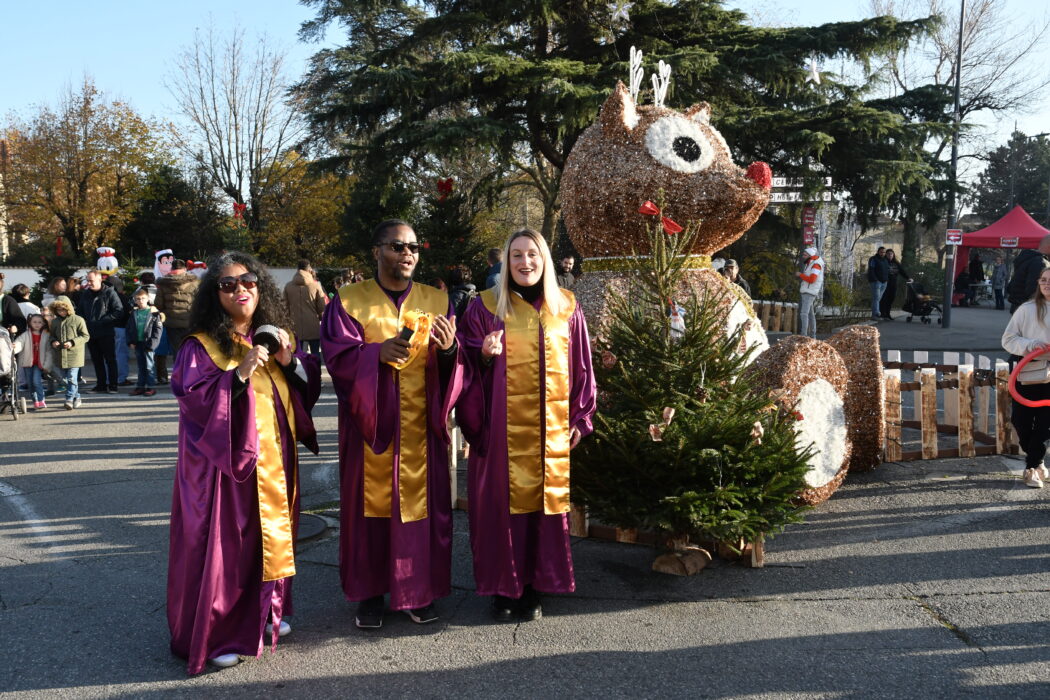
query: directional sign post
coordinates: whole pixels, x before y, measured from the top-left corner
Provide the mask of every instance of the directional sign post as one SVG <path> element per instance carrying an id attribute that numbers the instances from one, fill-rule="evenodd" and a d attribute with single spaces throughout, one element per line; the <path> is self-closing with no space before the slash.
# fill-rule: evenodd
<path id="1" fill-rule="evenodd" d="M 963 232 L 959 229 L 946 229 L 946 245 L 957 246 L 962 245 L 962 238 Z"/>

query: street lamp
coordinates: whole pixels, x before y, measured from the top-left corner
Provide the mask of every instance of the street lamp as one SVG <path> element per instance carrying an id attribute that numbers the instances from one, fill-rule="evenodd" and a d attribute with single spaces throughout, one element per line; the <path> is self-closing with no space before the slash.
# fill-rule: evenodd
<path id="1" fill-rule="evenodd" d="M 950 172 L 952 186 L 949 192 L 949 204 L 947 229 L 957 229 L 956 195 L 957 179 L 958 146 L 961 116 L 960 97 L 963 34 L 965 22 L 965 0 L 960 1 L 960 20 L 958 32 L 957 56 L 955 70 L 953 129 Z M 951 321 L 951 303 L 953 294 L 955 258 L 958 246 L 948 245 L 945 257 L 945 271 L 944 294 L 942 309 L 942 328 L 949 329 Z"/>

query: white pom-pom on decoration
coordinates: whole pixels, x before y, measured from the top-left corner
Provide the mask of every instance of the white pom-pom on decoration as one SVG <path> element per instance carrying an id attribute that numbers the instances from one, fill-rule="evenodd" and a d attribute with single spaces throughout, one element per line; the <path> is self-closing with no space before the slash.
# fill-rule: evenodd
<path id="1" fill-rule="evenodd" d="M 805 477 L 807 485 L 814 488 L 822 487 L 832 481 L 842 468 L 845 455 L 847 433 L 843 399 L 828 381 L 818 378 L 803 386 L 799 393 L 796 410 L 803 418 L 797 424 L 796 445 L 801 451 L 812 445 L 816 447 L 816 451 L 809 460 L 809 470 Z"/>
<path id="2" fill-rule="evenodd" d="M 671 70 L 670 65 L 661 60 L 658 62 L 658 72 L 652 75 L 652 82 L 654 90 L 654 105 L 657 107 L 664 107 L 666 95 L 669 87 Z"/>

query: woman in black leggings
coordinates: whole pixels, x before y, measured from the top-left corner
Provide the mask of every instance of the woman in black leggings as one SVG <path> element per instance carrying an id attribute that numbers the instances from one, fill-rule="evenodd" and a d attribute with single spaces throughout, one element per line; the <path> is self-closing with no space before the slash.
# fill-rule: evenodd
<path id="1" fill-rule="evenodd" d="M 1012 316 L 1002 336 L 1002 347 L 1013 355 L 1023 356 L 1050 344 L 1050 321 L 1048 311 L 1050 307 L 1050 268 L 1041 273 L 1033 298 L 1020 306 Z M 1046 452 L 1046 442 L 1050 437 L 1050 407 L 1027 407 L 1013 400 L 1011 419 L 1020 439 L 1020 444 L 1026 455 L 1026 468 L 1024 474 L 1024 484 L 1034 488 L 1042 488 L 1044 481 L 1050 478 L 1050 472 L 1043 462 Z M 1050 400 L 1050 362 L 1046 356 L 1041 356 L 1025 366 L 1018 376 L 1017 390 L 1024 398 L 1035 401 Z"/>

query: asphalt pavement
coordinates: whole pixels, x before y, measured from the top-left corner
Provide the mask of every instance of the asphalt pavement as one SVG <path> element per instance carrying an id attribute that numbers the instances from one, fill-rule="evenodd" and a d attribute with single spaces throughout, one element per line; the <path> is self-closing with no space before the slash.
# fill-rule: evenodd
<path id="1" fill-rule="evenodd" d="M 337 519 L 319 537 L 300 543 L 293 631 L 272 654 L 187 678 L 183 661 L 169 654 L 165 608 L 167 530 L 176 443 L 177 404 L 166 389 L 153 398 L 86 394 L 81 410 L 53 409 L 0 423 L 0 696 L 15 698 L 186 697 L 538 697 L 957 698 L 1050 698 L 1050 490 L 1029 490 L 1020 482 L 1021 461 L 1000 457 L 885 464 L 869 474 L 851 475 L 831 500 L 767 544 L 766 568 L 750 569 L 718 560 L 695 577 L 677 578 L 650 571 L 654 552 L 647 547 L 584 539 L 574 541 L 577 593 L 546 598 L 542 621 L 500 625 L 489 620 L 488 600 L 474 594 L 466 516 L 456 514 L 453 595 L 438 602 L 441 621 L 418 627 L 402 614 L 389 614 L 382 630 L 366 633 L 353 626 L 354 606 L 343 599 L 338 583 Z M 337 500 L 335 399 L 328 384 L 316 412 L 322 455 L 304 454 L 301 468 L 304 510 L 331 514 Z"/>

